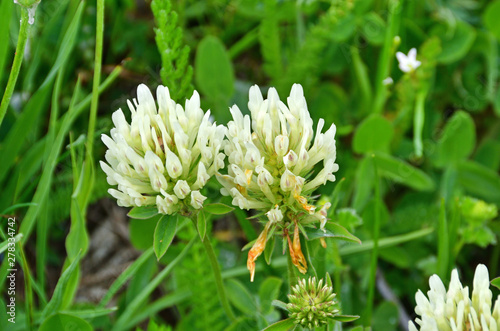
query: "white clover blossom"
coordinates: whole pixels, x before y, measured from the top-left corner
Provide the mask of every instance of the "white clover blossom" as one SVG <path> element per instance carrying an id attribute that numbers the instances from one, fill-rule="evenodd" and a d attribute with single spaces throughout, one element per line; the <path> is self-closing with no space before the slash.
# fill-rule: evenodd
<path id="1" fill-rule="evenodd" d="M 496 331 L 500 330 L 500 296 L 498 296 L 492 310 L 492 292 L 489 288 L 490 284 L 487 266 L 480 264 L 476 267 L 473 283 L 472 298 L 469 297 L 469 287 L 463 287 L 459 279 L 457 269 L 452 271 L 450 284 L 447 292 L 440 278 L 436 275 L 431 276 L 429 280 L 430 287 L 430 291 L 427 292 L 428 298 L 419 290 L 416 294 L 416 299 L 417 305 L 414 311 L 421 317 L 416 319 L 417 327 L 413 322 L 409 321 L 409 331 L 415 331 L 419 330 L 424 331 L 467 331 L 471 330 L 480 331 Z"/>
<path id="2" fill-rule="evenodd" d="M 268 231 L 279 224 L 281 229 L 287 231 L 290 224 L 295 223 L 293 234 L 294 242 L 292 243 L 286 232 L 293 261 L 301 272 L 305 272 L 307 267 L 300 248 L 299 228 L 296 223 L 309 224 L 319 221 L 322 229 L 326 222 L 326 210 L 329 204 L 317 211 L 310 196 L 313 191 L 328 181 L 336 181 L 333 173 L 337 171 L 335 139 L 336 128 L 333 123 L 325 133 L 321 132 L 325 123 L 323 119 L 319 119 L 315 133 L 301 85 L 294 83 L 286 105 L 280 99 L 275 88 L 269 88 L 267 99 L 264 99 L 257 84 L 250 88 L 248 106 L 252 116 L 244 115 L 236 105 L 230 109 L 233 119 L 228 124 L 227 139 L 224 149 L 229 162 L 226 174 L 217 174 L 217 178 L 222 185 L 221 194 L 233 197 L 232 203 L 243 209 L 255 209 L 265 212 L 269 220 L 254 246 L 250 251 L 247 263 L 253 280 L 254 262 L 264 249 Z M 314 172 L 316 164 L 321 164 L 321 170 Z"/>
<path id="3" fill-rule="evenodd" d="M 396 52 L 396 57 L 399 63 L 399 66 L 400 70 L 406 73 L 412 72 L 418 68 L 421 64 L 421 62 L 416 59 L 417 55 L 417 51 L 416 48 L 411 48 L 407 56 L 401 52 Z"/>
<path id="4" fill-rule="evenodd" d="M 110 132 L 110 136 L 103 134 L 101 139 L 108 148 L 105 156 L 106 162 L 100 161 L 102 169 L 107 175 L 107 180 L 110 185 L 117 185 L 117 189 L 109 189 L 109 193 L 116 198 L 120 206 L 156 206 L 161 214 L 173 214 L 185 208 L 201 209 L 206 198 L 200 192 L 211 176 L 224 166 L 224 154 L 220 152 L 226 129 L 223 125 L 218 126 L 209 119 L 210 111 L 204 113 L 200 106 L 200 98 L 195 90 L 190 100 L 186 100 L 184 108 L 172 100 L 167 87 L 161 86 L 157 88 L 158 108 L 150 91 L 143 83 L 137 89 L 137 98 L 127 102 L 131 113 L 130 125 L 121 109 L 113 112 L 112 119 L 115 126 Z"/>

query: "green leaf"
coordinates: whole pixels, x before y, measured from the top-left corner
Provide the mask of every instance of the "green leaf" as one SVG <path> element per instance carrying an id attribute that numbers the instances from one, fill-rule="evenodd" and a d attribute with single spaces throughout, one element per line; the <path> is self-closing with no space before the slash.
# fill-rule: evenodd
<path id="1" fill-rule="evenodd" d="M 223 100 L 227 102 L 232 95 L 234 90 L 234 74 L 231 61 L 223 43 L 216 36 L 206 36 L 199 44 L 197 49 L 195 61 L 195 78 L 197 86 L 206 97 L 218 101 Z"/>
<path id="2" fill-rule="evenodd" d="M 287 312 L 288 312 L 287 304 L 279 300 L 273 300 L 272 302 L 272 306 L 279 308 Z"/>
<path id="3" fill-rule="evenodd" d="M 12 15 L 13 2 L 9 1 L 2 1 L 0 8 L 0 35 L 5 36 L 9 35 L 9 27 Z M 0 44 L 0 82 L 2 82 L 2 75 L 7 72 L 4 71 L 5 65 L 7 58 L 8 51 L 10 47 L 10 42 L 5 41 Z"/>
<path id="4" fill-rule="evenodd" d="M 253 319 L 246 316 L 240 316 L 229 325 L 224 331 L 233 331 L 250 330 L 252 325 L 253 327 L 255 323 Z"/>
<path id="5" fill-rule="evenodd" d="M 143 252 L 141 256 L 135 260 L 132 264 L 128 266 L 126 270 L 120 274 L 120 275 L 113 283 L 109 288 L 107 292 L 101 300 L 98 307 L 102 308 L 106 306 L 107 304 L 118 291 L 129 279 L 135 275 L 135 274 L 146 261 L 150 258 L 153 253 L 153 249 L 151 248 Z"/>
<path id="6" fill-rule="evenodd" d="M 398 326 L 399 314 L 397 306 L 391 302 L 385 301 L 378 306 L 374 313 L 373 321 L 372 322 L 372 326 L 374 330 L 395 331 L 399 328 L 396 327 Z"/>
<path id="7" fill-rule="evenodd" d="M 132 219 L 129 224 L 130 240 L 134 247 L 140 250 L 144 250 L 149 248 L 153 245 L 154 237 L 154 232 L 159 219 L 164 215 L 159 214 L 149 219 Z"/>
<path id="8" fill-rule="evenodd" d="M 42 318 L 45 318 L 51 314 L 58 312 L 62 305 L 63 301 L 63 295 L 67 285 L 74 272 L 77 268 L 81 256 L 82 255 L 78 254 L 66 270 L 64 270 L 57 283 L 51 299 L 44 309 L 42 313 Z"/>
<path id="9" fill-rule="evenodd" d="M 39 331 L 67 330 L 89 331 L 93 330 L 92 326 L 84 320 L 78 317 L 67 314 L 59 313 L 51 316 L 44 321 L 40 326 Z"/>
<path id="10" fill-rule="evenodd" d="M 206 227 L 207 227 L 205 214 L 204 213 L 202 209 L 198 214 L 197 217 L 197 227 L 198 233 L 202 241 L 204 240 L 206 233 Z"/>
<path id="11" fill-rule="evenodd" d="M 261 331 L 286 331 L 290 330 L 294 328 L 296 324 L 293 322 L 295 321 L 290 318 L 283 320 L 270 325 Z"/>
<path id="12" fill-rule="evenodd" d="M 471 161 L 462 162 L 458 167 L 458 178 L 459 182 L 469 193 L 477 196 L 491 202 L 500 202 L 500 176 L 494 171 L 478 163 Z"/>
<path id="13" fill-rule="evenodd" d="M 229 279 L 226 283 L 227 294 L 230 300 L 233 304 L 236 307 L 242 312 L 248 315 L 253 316 L 257 311 L 256 303 L 252 295 L 244 285 L 240 282 L 234 279 Z"/>
<path id="14" fill-rule="evenodd" d="M 223 215 L 229 213 L 234 210 L 234 208 L 225 204 L 221 203 L 215 203 L 211 204 L 208 204 L 203 206 L 204 211 L 208 212 L 215 215 Z"/>
<path id="15" fill-rule="evenodd" d="M 356 131 L 353 140 L 353 148 L 356 153 L 365 153 L 377 151 L 389 152 L 389 147 L 394 131 L 391 123 L 380 115 L 376 114 L 367 118 L 362 122 L 361 122 Z"/>
<path id="16" fill-rule="evenodd" d="M 465 56 L 471 47 L 476 37 L 476 32 L 473 27 L 461 20 L 456 20 L 456 26 L 451 27 L 440 25 L 433 30 L 432 33 L 440 38 L 442 45 L 442 51 L 437 58 L 438 62 L 445 64 L 449 64 L 459 60 Z"/>
<path id="17" fill-rule="evenodd" d="M 264 252 L 264 256 L 267 264 L 271 264 L 271 260 L 272 256 L 275 246 L 275 236 L 273 235 L 269 238 L 266 244 Z"/>
<path id="18" fill-rule="evenodd" d="M 337 211 L 336 216 L 336 221 L 342 226 L 350 231 L 354 231 L 354 229 L 364 223 L 363 222 L 363 221 L 359 215 L 357 214 L 355 209 L 351 208 L 342 208 Z"/>
<path id="19" fill-rule="evenodd" d="M 337 315 L 333 317 L 332 318 L 332 319 L 340 322 L 350 322 L 359 319 L 359 316 L 355 315 Z"/>
<path id="20" fill-rule="evenodd" d="M 439 217 L 438 236 L 438 268 L 437 272 L 439 276 L 443 279 L 448 275 L 449 255 L 450 248 L 449 243 L 448 221 L 447 219 L 445 202 L 442 198 Z"/>
<path id="21" fill-rule="evenodd" d="M 453 116 L 446 124 L 437 145 L 437 164 L 440 166 L 444 166 L 452 163 L 454 164 L 469 157 L 473 150 L 476 142 L 475 126 L 472 117 L 467 113 L 463 111 L 457 111 Z"/>
<path id="22" fill-rule="evenodd" d="M 500 39 L 500 26 L 498 23 L 498 19 L 500 16 L 500 0 L 496 0 L 489 3 L 483 13 L 482 19 L 485 26 L 499 41 Z"/>
<path id="23" fill-rule="evenodd" d="M 127 215 L 129 217 L 133 219 L 148 219 L 158 214 L 158 208 L 155 206 L 144 206 L 140 207 L 135 207 L 131 209 Z"/>
<path id="24" fill-rule="evenodd" d="M 377 166 L 379 174 L 388 178 L 417 190 L 430 191 L 434 189 L 434 182 L 427 174 L 422 171 L 399 159 L 387 154 L 381 153 L 375 153 L 373 156 Z"/>
<path id="25" fill-rule="evenodd" d="M 261 285 L 259 289 L 259 293 L 260 303 L 261 312 L 265 315 L 271 313 L 272 309 L 272 302 L 278 299 L 280 293 L 280 289 L 283 282 L 280 278 L 274 277 L 267 277 Z"/>
<path id="26" fill-rule="evenodd" d="M 332 238 L 337 239 L 354 242 L 360 244 L 361 244 L 361 240 L 352 234 L 340 225 L 335 223 L 330 222 L 325 225 L 325 232 L 320 229 L 315 229 L 307 228 L 306 231 L 308 238 L 308 240 L 312 240 L 320 238 Z"/>
<path id="27" fill-rule="evenodd" d="M 428 235 L 434 231 L 431 227 L 426 229 L 424 229 L 390 237 L 379 239 L 378 244 L 379 249 L 390 247 L 414 240 L 415 240 Z M 355 254 L 369 251 L 373 249 L 374 245 L 373 240 L 364 240 L 361 245 L 353 245 L 345 246 L 341 247 L 339 251 L 341 256 L 346 256 L 351 254 Z"/>
<path id="28" fill-rule="evenodd" d="M 177 226 L 177 222 L 178 218 L 174 216 L 163 215 L 157 223 L 154 233 L 154 250 L 158 260 L 161 259 L 168 249 L 175 235 Z"/>
<path id="29" fill-rule="evenodd" d="M 378 14 L 374 12 L 370 12 L 363 17 L 363 22 L 361 26 L 361 32 L 368 42 L 374 45 L 381 45 L 384 41 L 386 30 L 386 26 L 384 21 Z"/>
<path id="30" fill-rule="evenodd" d="M 491 285 L 492 285 L 498 288 L 499 290 L 500 288 L 500 277 L 498 277 L 491 280 Z"/>

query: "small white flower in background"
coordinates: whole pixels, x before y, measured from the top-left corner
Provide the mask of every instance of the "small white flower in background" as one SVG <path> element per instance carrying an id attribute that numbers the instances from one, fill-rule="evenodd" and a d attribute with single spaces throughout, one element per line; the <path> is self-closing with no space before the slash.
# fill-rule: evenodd
<path id="1" fill-rule="evenodd" d="M 393 80 L 391 77 L 388 77 L 386 78 L 382 81 L 383 85 L 388 86 L 388 85 L 392 85 L 394 81 Z"/>
<path id="2" fill-rule="evenodd" d="M 224 166 L 224 154 L 220 152 L 226 129 L 222 124 L 218 126 L 210 120 L 210 111 L 204 113 L 200 106 L 200 100 L 197 92 L 186 102 L 184 107 L 171 100 L 168 88 L 163 86 L 157 88 L 158 108 L 150 90 L 143 83 L 137 87 L 137 99 L 127 102 L 131 113 L 131 123 L 127 121 L 121 109 L 113 112 L 112 119 L 115 126 L 109 136 L 102 134 L 102 140 L 108 148 L 105 157 L 107 162 L 100 162 L 102 168 L 107 175 L 109 185 L 118 185 L 117 189 L 110 189 L 109 193 L 118 200 L 119 206 L 145 206 L 156 205 L 160 213 L 173 214 L 184 208 L 201 209 L 206 198 L 200 192 L 210 177 Z"/>
<path id="3" fill-rule="evenodd" d="M 417 56 L 417 52 L 416 48 L 411 48 L 407 56 L 401 52 L 397 52 L 396 55 L 397 59 L 399 63 L 399 67 L 403 72 L 407 73 L 412 72 L 416 69 L 421 65 L 421 62 L 416 59 Z"/>
<path id="4" fill-rule="evenodd" d="M 233 198 L 232 203 L 244 209 L 256 209 L 267 214 L 268 221 L 263 231 L 249 253 L 247 265 L 253 279 L 256 258 L 262 253 L 269 234 L 277 225 L 288 239 L 292 260 L 302 273 L 306 273 L 307 265 L 300 249 L 299 230 L 298 223 L 305 225 L 319 222 L 322 229 L 326 222 L 326 211 L 331 204 L 325 204 L 318 212 L 310 195 L 315 189 L 329 181 L 336 181 L 333 173 L 337 171 L 335 139 L 336 128 L 333 123 L 325 133 L 321 132 L 325 123 L 323 119 L 319 119 L 315 133 L 301 84 L 294 84 L 286 104 L 282 102 L 275 88 L 269 88 L 267 99 L 264 99 L 257 84 L 250 88 L 248 106 L 252 116 L 244 115 L 236 105 L 230 109 L 233 119 L 228 123 L 227 140 L 224 150 L 228 158 L 229 164 L 226 175 L 217 174 L 217 178 L 223 187 L 220 193 Z M 314 172 L 316 164 L 322 164 L 321 170 Z M 293 245 L 288 233 L 293 234 Z"/>
<path id="5" fill-rule="evenodd" d="M 413 322 L 409 321 L 409 330 L 412 331 L 442 331 L 446 330 L 457 331 L 467 331 L 471 330 L 480 331 L 496 331 L 500 330 L 500 295 L 496 299 L 492 310 L 492 292 L 489 288 L 490 284 L 487 266 L 480 264 L 476 267 L 473 283 L 472 298 L 469 297 L 469 287 L 463 287 L 459 279 L 457 270 L 452 270 L 451 279 L 448 291 L 446 289 L 440 278 L 436 275 L 431 276 L 429 282 L 431 290 L 427 292 L 428 298 L 419 290 L 416 295 L 416 299 L 417 305 L 414 311 L 421 317 L 416 319 L 417 327 Z"/>

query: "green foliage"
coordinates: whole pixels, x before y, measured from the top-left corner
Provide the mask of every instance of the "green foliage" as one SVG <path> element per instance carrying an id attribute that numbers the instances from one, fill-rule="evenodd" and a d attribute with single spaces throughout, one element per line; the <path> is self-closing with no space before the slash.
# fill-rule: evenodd
<path id="1" fill-rule="evenodd" d="M 153 245 L 156 257 L 159 261 L 166 252 L 172 242 L 176 232 L 177 227 L 178 217 L 174 217 L 163 215 L 159 220 L 155 228 L 154 234 Z"/>
<path id="2" fill-rule="evenodd" d="M 151 3 L 151 8 L 156 20 L 158 28 L 155 28 L 156 42 L 161 58 L 162 66 L 160 74 L 163 84 L 169 88 L 171 97 L 175 100 L 180 100 L 184 98 L 190 97 L 193 89 L 192 84 L 193 69 L 189 62 L 190 47 L 183 43 L 183 37 L 182 28 L 177 25 L 178 21 L 178 14 L 172 10 L 172 5 L 170 0 L 153 0 Z"/>

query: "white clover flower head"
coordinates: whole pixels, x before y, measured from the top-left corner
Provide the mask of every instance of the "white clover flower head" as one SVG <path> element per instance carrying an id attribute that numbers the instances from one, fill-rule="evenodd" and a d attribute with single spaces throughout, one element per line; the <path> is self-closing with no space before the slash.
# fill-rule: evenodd
<path id="1" fill-rule="evenodd" d="M 224 126 L 211 123 L 209 110 L 205 113 L 200 107 L 200 99 L 196 90 L 183 107 L 171 99 L 168 88 L 163 86 L 157 88 L 157 105 L 150 90 L 142 83 L 137 89 L 137 98 L 127 102 L 131 113 L 131 120 L 129 124 L 121 108 L 114 112 L 112 118 L 115 127 L 110 132 L 110 136 L 102 134 L 102 140 L 108 149 L 105 155 L 106 162 L 100 161 L 101 167 L 107 176 L 107 180 L 110 185 L 117 185 L 117 189 L 110 189 L 109 193 L 116 198 L 120 206 L 156 206 L 161 214 L 173 214 L 183 209 L 201 209 L 206 198 L 199 192 L 211 177 L 224 166 L 224 154 L 220 151 L 226 130 Z"/>
<path id="2" fill-rule="evenodd" d="M 487 331 L 500 330 L 500 296 L 498 296 L 492 308 L 492 293 L 489 287 L 489 278 L 487 266 L 480 264 L 476 268 L 473 283 L 472 299 L 469 296 L 469 287 L 463 287 L 459 279 L 457 269 L 452 271 L 450 284 L 447 292 L 440 278 L 436 275 L 431 276 L 429 281 L 430 287 L 427 298 L 419 289 L 416 295 L 417 306 L 415 308 L 415 312 L 421 317 L 416 319 L 417 326 L 411 321 L 409 321 L 409 331 L 415 331 L 419 330 L 424 331 L 437 330 L 466 331 L 470 330 L 481 331 Z"/>
<path id="3" fill-rule="evenodd" d="M 417 55 L 417 51 L 416 48 L 411 48 L 407 56 L 401 52 L 396 52 L 396 57 L 399 63 L 399 67 L 402 72 L 408 73 L 412 72 L 418 68 L 421 64 L 421 62 L 416 59 Z"/>
<path id="4" fill-rule="evenodd" d="M 244 115 L 236 105 L 230 108 L 233 120 L 228 123 L 227 138 L 224 150 L 229 162 L 226 174 L 216 174 L 222 186 L 221 194 L 231 196 L 234 204 L 244 209 L 256 209 L 266 213 L 270 222 L 281 229 L 293 234 L 294 240 L 289 242 L 292 259 L 297 266 L 302 265 L 300 271 L 305 273 L 305 260 L 300 249 L 298 224 L 322 223 L 327 220 L 321 216 L 324 210 L 317 214 L 311 195 L 317 188 L 329 181 L 336 181 L 333 173 L 337 171 L 335 139 L 336 126 L 332 124 L 323 134 L 324 119 L 319 119 L 315 133 L 301 84 L 294 84 L 292 88 L 286 104 L 280 100 L 277 90 L 271 87 L 265 100 L 257 84 L 250 88 L 248 105 L 251 115 Z M 256 243 L 249 254 L 249 269 L 253 268 L 255 260 L 264 248 L 268 229 Z M 316 164 L 322 164 L 321 170 L 314 172 Z M 295 222 L 295 229 L 288 226 Z"/>
<path id="5" fill-rule="evenodd" d="M 328 181 L 335 181 L 334 173 L 339 169 L 336 163 L 335 133 L 336 129 L 334 123 L 325 133 L 321 133 L 325 120 L 319 119 L 315 135 L 313 122 L 309 114 L 301 85 L 294 83 L 286 106 L 280 99 L 275 88 L 269 88 L 268 98 L 264 99 L 257 85 L 250 88 L 248 106 L 252 116 L 243 115 L 237 106 L 233 106 L 230 110 L 233 120 L 228 123 L 227 140 L 224 150 L 229 159 L 228 174 L 217 176 L 223 187 L 221 194 L 232 196 L 236 203 L 246 209 L 250 208 L 270 211 L 275 205 L 289 207 L 312 215 L 316 209 L 309 202 L 309 194 Z M 323 169 L 313 176 L 313 167 L 319 163 L 323 164 Z"/>

